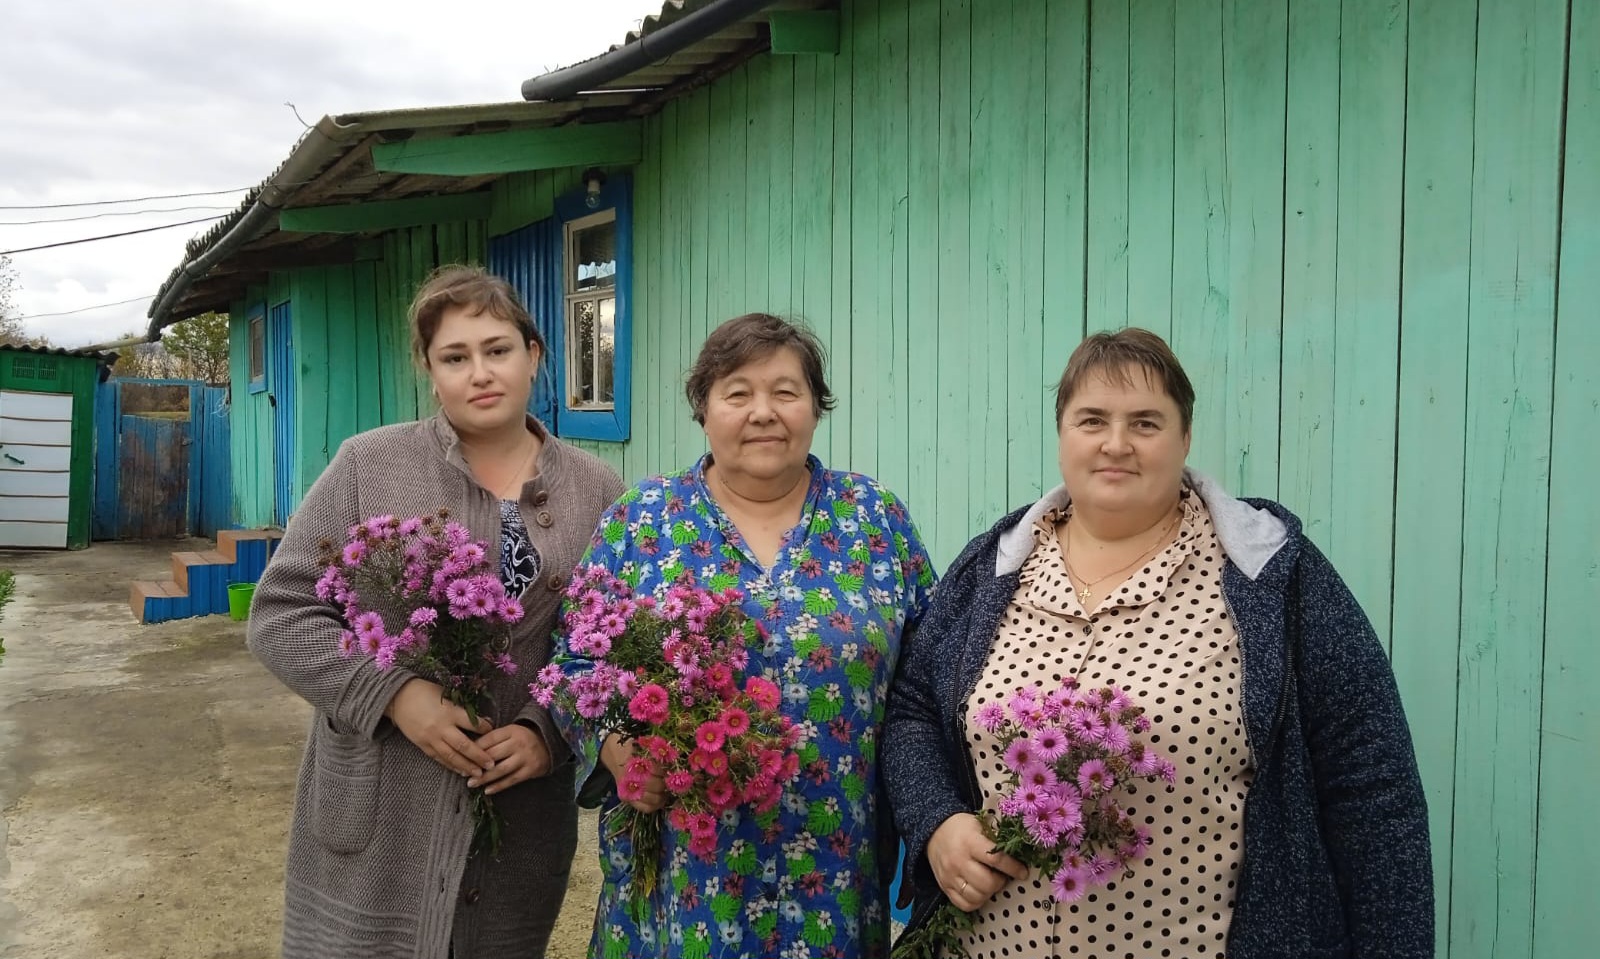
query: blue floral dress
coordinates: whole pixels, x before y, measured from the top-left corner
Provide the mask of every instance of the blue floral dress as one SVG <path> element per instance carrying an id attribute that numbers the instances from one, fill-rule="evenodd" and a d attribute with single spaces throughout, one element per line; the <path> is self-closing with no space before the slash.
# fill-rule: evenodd
<path id="1" fill-rule="evenodd" d="M 614 788 L 602 800 L 600 851 L 603 882 L 590 953 L 596 959 L 637 957 L 879 957 L 888 955 L 888 881 L 895 864 L 879 848 L 893 830 L 878 780 L 878 739 L 902 637 L 921 618 L 934 584 L 933 568 L 904 506 L 894 495 L 863 475 L 827 470 L 812 456 L 810 489 L 798 525 L 786 533 L 772 569 L 763 569 L 709 493 L 703 479 L 709 456 L 688 471 L 649 479 L 628 491 L 602 519 L 585 562 L 603 565 L 640 592 L 659 594 L 685 573 L 710 590 L 736 587 L 746 592 L 745 612 L 766 622 L 770 639 L 750 657 L 748 672 L 774 681 L 783 692 L 782 710 L 802 728 L 801 773 L 774 809 L 760 815 L 745 807 L 724 817 L 713 862 L 689 854 L 686 837 L 664 824 L 661 882 L 648 907 L 636 914 L 629 908 L 631 871 L 628 839 L 610 834 L 605 817 L 618 803 Z M 573 715 L 556 713 L 577 756 L 580 785 L 595 772 L 602 733 Z M 589 667 L 558 635 L 556 660 L 570 676 Z"/>

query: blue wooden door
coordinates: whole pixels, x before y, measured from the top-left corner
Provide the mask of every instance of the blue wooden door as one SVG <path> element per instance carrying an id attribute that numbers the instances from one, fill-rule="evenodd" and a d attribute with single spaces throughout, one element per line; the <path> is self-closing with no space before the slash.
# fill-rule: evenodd
<path id="1" fill-rule="evenodd" d="M 269 401 L 273 410 L 273 433 L 274 507 L 275 521 L 280 525 L 286 524 L 294 504 L 295 406 L 295 371 L 291 332 L 290 303 L 284 302 L 270 308 L 267 326 L 267 381 Z"/>

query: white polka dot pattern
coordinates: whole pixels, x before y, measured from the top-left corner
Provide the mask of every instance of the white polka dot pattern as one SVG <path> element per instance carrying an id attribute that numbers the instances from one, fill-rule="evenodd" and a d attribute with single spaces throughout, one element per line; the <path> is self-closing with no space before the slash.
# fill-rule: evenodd
<path id="1" fill-rule="evenodd" d="M 964 941 L 973 959 L 1017 959 L 1049 955 L 1125 959 L 1222 957 L 1242 858 L 1244 800 L 1253 774 L 1240 714 L 1240 663 L 1237 636 L 1220 593 L 1224 556 L 1202 500 L 1185 490 L 1183 522 L 1173 544 L 1130 577 L 1089 615 L 1075 596 L 1055 532 L 1060 513 L 1047 514 L 1034 529 L 1035 544 L 976 686 L 965 704 L 968 740 L 988 809 L 996 809 L 1006 779 L 996 739 L 973 719 L 984 704 L 1025 683 L 1051 689 L 1088 657 L 1080 678 L 1086 689 L 1114 683 L 1128 691 L 1152 722 L 1144 740 L 1177 766 L 1177 784 L 1139 782 L 1134 792 L 1119 791 L 1119 802 L 1152 833 L 1150 852 L 1128 878 L 1119 877 L 1069 905 L 1052 900 L 1047 876 L 1009 884 L 974 916 L 976 922 Z"/>

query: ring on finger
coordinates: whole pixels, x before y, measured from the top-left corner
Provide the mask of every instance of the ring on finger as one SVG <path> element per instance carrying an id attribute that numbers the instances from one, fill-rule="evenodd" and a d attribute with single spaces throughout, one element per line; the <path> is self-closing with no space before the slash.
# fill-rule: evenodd
<path id="1" fill-rule="evenodd" d="M 967 879 L 964 876 L 961 881 L 961 885 L 958 891 L 958 895 L 965 895 L 969 884 Z"/>

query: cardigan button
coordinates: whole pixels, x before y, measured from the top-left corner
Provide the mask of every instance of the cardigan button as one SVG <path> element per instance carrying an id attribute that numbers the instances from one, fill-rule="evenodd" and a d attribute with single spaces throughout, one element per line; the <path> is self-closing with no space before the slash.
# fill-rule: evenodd
<path id="1" fill-rule="evenodd" d="M 547 580 L 547 586 L 551 592 L 561 592 L 565 587 L 566 583 L 565 578 L 558 574 L 551 574 Z"/>
<path id="2" fill-rule="evenodd" d="M 465 893 L 464 900 L 467 905 L 474 905 L 480 900 L 480 890 L 476 889 L 471 889 Z"/>
<path id="3" fill-rule="evenodd" d="M 549 498 L 548 491 L 541 490 L 533 496 L 532 504 L 537 507 L 542 507 L 548 502 Z"/>
<path id="4" fill-rule="evenodd" d="M 549 528 L 553 523 L 553 517 L 550 511 L 546 510 L 540 510 L 536 515 L 535 520 L 538 525 L 545 528 Z"/>

